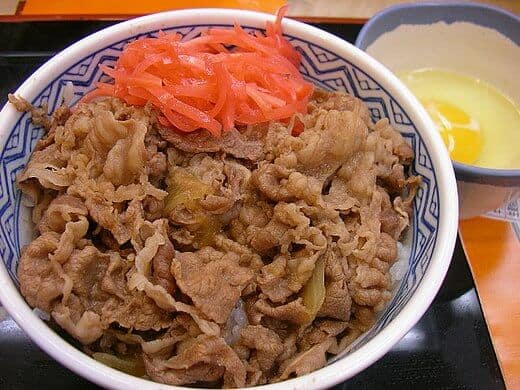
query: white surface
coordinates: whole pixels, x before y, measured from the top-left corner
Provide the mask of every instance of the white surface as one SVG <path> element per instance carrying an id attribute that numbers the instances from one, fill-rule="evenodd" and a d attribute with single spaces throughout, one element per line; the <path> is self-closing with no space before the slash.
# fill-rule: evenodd
<path id="1" fill-rule="evenodd" d="M 324 46 L 363 69 L 386 89 L 402 106 L 416 125 L 430 153 L 433 166 L 437 174 L 439 191 L 440 217 L 437 242 L 432 257 L 431 263 L 415 293 L 397 316 L 376 336 L 356 351 L 321 369 L 305 376 L 261 387 L 267 389 L 308 389 L 327 388 L 354 375 L 384 355 L 420 318 L 429 306 L 440 286 L 448 269 L 456 238 L 458 214 L 455 178 L 449 158 L 441 139 L 429 117 L 412 95 L 393 74 L 365 53 L 335 36 L 302 23 L 286 19 L 283 23 L 284 32 Z M 131 35 L 170 26 L 203 23 L 228 23 L 236 21 L 253 26 L 265 26 L 265 19 L 274 20 L 272 15 L 243 11 L 215 9 L 197 9 L 154 14 L 122 23 L 96 33 L 71 46 L 46 63 L 15 92 L 31 101 L 47 82 L 87 54 Z M 185 389 L 186 387 L 165 386 L 119 372 L 95 361 L 69 344 L 50 329 L 31 310 L 13 284 L 2 263 L 0 267 L 0 299 L 13 318 L 38 345 L 62 364 L 88 379 L 106 388 L 121 389 Z M 0 143 L 5 142 L 8 130 L 20 115 L 8 104 L 0 113 L 0 122 L 4 123 L 0 131 Z"/>
<path id="2" fill-rule="evenodd" d="M 367 48 L 366 52 L 382 63 L 394 72 L 414 70 L 424 68 L 444 68 L 487 81 L 516 102 L 520 102 L 520 92 L 518 75 L 520 60 L 520 47 L 505 36 L 495 30 L 465 22 L 459 22 L 448 24 L 441 22 L 428 25 L 402 25 L 395 29 L 382 35 Z"/>

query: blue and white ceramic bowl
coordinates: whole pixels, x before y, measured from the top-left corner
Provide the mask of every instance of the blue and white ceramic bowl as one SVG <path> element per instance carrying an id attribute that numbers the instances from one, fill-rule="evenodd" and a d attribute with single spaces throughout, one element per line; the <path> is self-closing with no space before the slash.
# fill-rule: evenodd
<path id="1" fill-rule="evenodd" d="M 520 79 L 518 75 L 520 60 L 520 17 L 501 9 L 481 4 L 466 3 L 426 3 L 399 5 L 387 8 L 376 15 L 364 26 L 357 38 L 356 45 L 389 68 L 393 72 L 414 70 L 424 68 L 443 68 L 466 74 L 490 83 L 515 102 L 520 105 Z M 498 208 L 511 197 L 520 196 L 520 169 L 488 169 L 455 162 L 453 163 L 459 189 L 460 211 L 461 218 L 470 218 Z M 511 142 L 517 142 L 520 129 L 511 127 Z"/>
<path id="2" fill-rule="evenodd" d="M 283 20 L 284 32 L 303 55 L 302 74 L 321 88 L 346 91 L 359 97 L 367 104 L 374 121 L 386 116 L 414 148 L 416 157 L 412 171 L 424 178 L 415 202 L 413 218 L 403 253 L 407 266 L 401 281 L 396 285 L 394 297 L 373 328 L 360 338 L 351 351 L 336 358 L 325 367 L 310 374 L 265 388 L 325 388 L 353 376 L 385 354 L 421 317 L 438 291 L 449 265 L 455 241 L 457 225 L 457 195 L 454 174 L 448 155 L 432 122 L 416 100 L 391 72 L 359 49 L 328 33 L 296 21 Z M 28 212 L 21 202 L 20 192 L 15 187 L 15 175 L 22 170 L 41 132 L 32 125 L 28 115 L 19 113 L 8 103 L 0 113 L 1 182 L 0 187 L 0 300 L 15 320 L 40 347 L 70 369 L 104 387 L 122 389 L 163 389 L 167 387 L 114 370 L 95 361 L 60 337 L 35 315 L 19 293 L 16 270 L 21 248 L 32 238 Z M 87 37 L 58 54 L 32 75 L 16 92 L 35 105 L 47 104 L 52 111 L 61 101 L 65 85 L 73 82 L 76 102 L 102 76 L 97 64 L 114 62 L 126 42 L 143 35 L 156 33 L 159 29 L 179 32 L 187 39 L 197 36 L 207 28 L 216 26 L 231 27 L 235 21 L 252 30 L 262 29 L 266 20 L 274 20 L 272 15 L 234 10 L 196 9 L 155 14 L 121 23 Z"/>

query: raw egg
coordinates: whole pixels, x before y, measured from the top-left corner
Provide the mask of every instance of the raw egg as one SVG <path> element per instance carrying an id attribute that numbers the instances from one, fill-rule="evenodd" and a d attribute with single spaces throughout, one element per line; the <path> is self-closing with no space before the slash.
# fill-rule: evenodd
<path id="1" fill-rule="evenodd" d="M 409 72 L 403 72 L 398 74 L 401 79 L 420 100 L 436 125 L 453 160 L 463 163 L 488 168 L 511 169 L 520 167 L 520 109 L 509 99 L 489 84 L 462 74 L 440 69 L 422 69 Z"/>
<path id="2" fill-rule="evenodd" d="M 480 154 L 482 145 L 482 137 L 480 125 L 476 119 L 471 117 L 465 112 L 458 107 L 452 104 L 440 101 L 432 100 L 420 100 L 430 115 L 439 130 L 452 159 L 468 164 L 472 164 L 476 161 Z"/>

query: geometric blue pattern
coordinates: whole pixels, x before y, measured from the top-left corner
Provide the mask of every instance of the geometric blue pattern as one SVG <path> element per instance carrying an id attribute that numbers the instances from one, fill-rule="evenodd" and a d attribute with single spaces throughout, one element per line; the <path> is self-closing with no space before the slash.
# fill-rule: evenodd
<path id="1" fill-rule="evenodd" d="M 395 99 L 369 75 L 345 59 L 318 45 L 292 36 L 286 36 L 302 55 L 303 59 L 301 71 L 305 78 L 324 89 L 345 91 L 358 97 L 366 103 L 373 121 L 387 117 L 395 128 L 402 133 L 415 152 L 415 159 L 411 172 L 422 176 L 423 182 L 414 204 L 413 220 L 410 235 L 410 250 L 409 267 L 388 308 L 380 317 L 376 325 L 356 342 L 356 348 L 372 337 L 382 328 L 388 324 L 408 301 L 422 279 L 430 260 L 436 243 L 439 218 L 439 194 L 436 178 L 432 168 L 432 163 L 424 142 L 407 114 Z M 28 226 L 28 209 L 22 205 L 20 193 L 15 186 L 16 175 L 23 169 L 37 140 L 41 135 L 41 130 L 32 125 L 27 114 L 20 114 L 18 122 L 9 131 L 9 135 L 4 145 L 0 145 L 0 255 L 12 279 L 17 283 L 16 269 L 21 247 L 29 241 Z M 61 103 L 62 91 L 67 82 L 72 82 L 74 86 L 73 104 L 92 88 L 94 82 L 107 80 L 99 69 L 98 64 L 113 64 L 126 43 L 140 36 L 156 34 L 157 30 L 121 41 L 113 43 L 81 59 L 48 84 L 31 103 L 38 106 L 47 103 L 51 112 Z M 229 25 L 191 25 L 164 29 L 162 31 L 177 31 L 187 40 L 198 36 L 209 27 L 233 27 Z M 253 27 L 246 30 L 261 30 Z"/>

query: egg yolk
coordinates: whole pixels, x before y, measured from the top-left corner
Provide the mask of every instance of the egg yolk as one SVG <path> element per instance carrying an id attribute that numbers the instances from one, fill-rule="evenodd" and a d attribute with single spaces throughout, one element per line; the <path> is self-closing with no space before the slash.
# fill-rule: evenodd
<path id="1" fill-rule="evenodd" d="M 421 100 L 422 103 L 438 128 L 441 136 L 448 149 L 451 158 L 459 162 L 470 164 L 474 163 L 477 159 L 480 153 L 482 146 L 482 136 L 480 126 L 476 120 L 454 105 L 436 100 Z"/>

